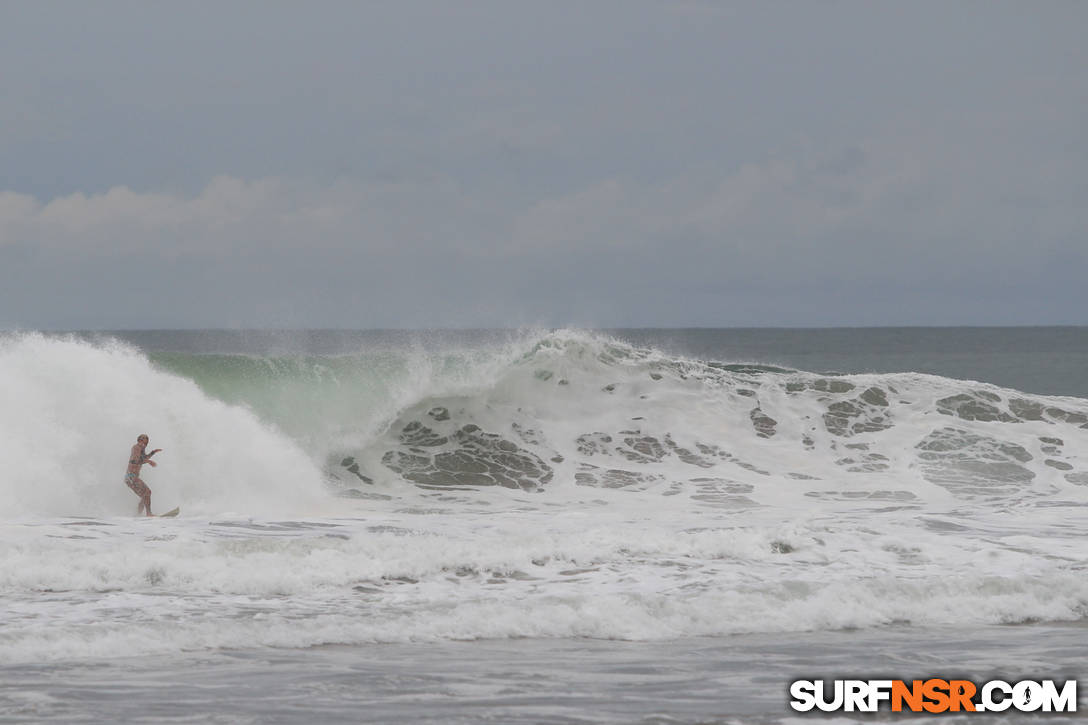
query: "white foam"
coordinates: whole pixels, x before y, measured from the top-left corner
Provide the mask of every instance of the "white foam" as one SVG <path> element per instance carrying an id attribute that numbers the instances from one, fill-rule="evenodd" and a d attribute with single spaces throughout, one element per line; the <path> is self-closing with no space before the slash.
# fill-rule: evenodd
<path id="1" fill-rule="evenodd" d="M 506 512 L 500 516 L 445 517 L 387 512 L 368 521 L 342 519 L 288 524 L 195 521 L 142 522 L 120 519 L 79 526 L 63 521 L 8 527 L 0 544 L 0 662 L 58 660 L 231 647 L 302 647 L 328 643 L 394 642 L 517 637 L 586 637 L 653 641 L 688 636 L 869 627 L 905 622 L 922 625 L 958 625 L 1080 618 L 1088 605 L 1088 582 L 1064 560 L 1033 551 L 1025 540 L 1008 547 L 979 538 L 947 539 L 941 534 L 919 532 L 884 516 L 880 528 L 861 532 L 814 521 L 773 524 L 754 523 L 692 531 L 661 523 L 573 517 L 555 519 L 544 512 Z"/>
<path id="2" fill-rule="evenodd" d="M 607 495 L 598 472 L 617 469 L 641 481 L 626 488 L 655 488 L 660 493 L 708 498 L 707 486 L 689 485 L 693 479 L 715 478 L 726 495 L 732 487 L 734 502 L 742 496 L 758 504 L 802 510 L 825 504 L 830 509 L 850 506 L 850 498 L 867 508 L 879 499 L 891 504 L 949 506 L 970 499 L 973 505 L 1003 507 L 1027 500 L 1060 495 L 1074 501 L 1088 501 L 1088 490 L 1065 475 L 1069 470 L 1088 478 L 1088 429 L 1051 419 L 991 422 L 944 414 L 939 401 L 966 394 L 997 397 L 996 408 L 1005 413 L 1014 399 L 1063 408 L 1078 415 L 1088 414 L 1088 402 L 1078 399 L 1029 396 L 988 385 L 917 374 L 836 376 L 831 382 L 848 390 L 826 390 L 829 379 L 807 373 L 752 375 L 636 348 L 596 335 L 565 330 L 540 337 L 520 355 L 508 355 L 473 378 L 473 384 L 459 386 L 434 374 L 407 396 L 390 422 L 351 451 L 365 473 L 390 487 L 402 482 L 382 461 L 388 451 L 405 448 L 399 437 L 405 425 L 420 422 L 446 437 L 468 423 L 509 440 L 546 461 L 556 473 L 546 487 L 576 501 Z M 870 388 L 886 399 L 886 405 L 871 406 L 849 423 L 871 416 L 874 429 L 833 434 L 825 420 L 836 406 L 853 405 Z M 934 461 L 925 441 L 945 433 L 950 440 L 933 445 L 952 445 L 956 436 L 981 442 Z M 971 477 L 986 477 L 985 467 L 1003 458 L 1011 475 L 1022 477 L 1006 485 L 995 479 L 973 487 Z M 761 437 L 752 420 L 754 410 L 775 420 L 773 436 Z M 660 455 L 640 456 L 633 448 L 641 438 L 664 449 Z M 609 439 L 592 452 L 581 450 L 578 440 L 586 435 Z M 441 423 L 428 414 L 435 406 L 448 409 L 452 418 Z M 1061 451 L 1049 452 L 1043 438 L 1061 437 Z M 678 448 L 696 454 L 701 463 L 685 461 Z M 574 485 L 581 479 L 598 483 L 594 490 Z M 1022 448 L 1028 461 L 1002 451 Z M 700 452 L 698 445 L 717 447 L 716 453 Z M 531 441 L 514 430 L 532 431 Z"/>

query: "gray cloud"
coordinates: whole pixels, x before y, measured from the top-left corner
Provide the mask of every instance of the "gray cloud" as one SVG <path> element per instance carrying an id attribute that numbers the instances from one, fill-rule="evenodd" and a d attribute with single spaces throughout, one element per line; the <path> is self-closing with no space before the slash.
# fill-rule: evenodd
<path id="1" fill-rule="evenodd" d="M 8 69 L 0 78 L 0 325 L 32 327 L 226 326 L 657 325 L 1084 323 L 1088 184 L 1088 53 L 1078 34 L 1088 15 L 1081 5 L 988 4 L 984 12 L 948 4 L 793 6 L 631 2 L 567 6 L 422 2 L 401 4 L 326 3 L 307 10 L 288 2 L 213 6 L 27 5 L 11 8 L 0 27 L 0 67 Z"/>

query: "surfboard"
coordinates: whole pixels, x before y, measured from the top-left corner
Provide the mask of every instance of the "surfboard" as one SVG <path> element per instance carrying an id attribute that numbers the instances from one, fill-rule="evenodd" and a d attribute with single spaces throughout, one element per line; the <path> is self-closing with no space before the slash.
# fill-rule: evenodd
<path id="1" fill-rule="evenodd" d="M 176 517 L 180 511 L 180 507 L 177 507 L 172 510 L 162 514 L 157 515 L 157 517 Z"/>

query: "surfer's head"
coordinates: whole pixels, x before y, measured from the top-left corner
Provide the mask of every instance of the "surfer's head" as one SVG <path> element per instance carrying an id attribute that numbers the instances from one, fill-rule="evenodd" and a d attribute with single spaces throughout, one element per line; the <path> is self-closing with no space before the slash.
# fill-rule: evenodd
<path id="1" fill-rule="evenodd" d="M 138 443 L 142 443 L 146 445 L 149 441 L 149 438 L 147 434 L 140 434 L 137 439 Z"/>

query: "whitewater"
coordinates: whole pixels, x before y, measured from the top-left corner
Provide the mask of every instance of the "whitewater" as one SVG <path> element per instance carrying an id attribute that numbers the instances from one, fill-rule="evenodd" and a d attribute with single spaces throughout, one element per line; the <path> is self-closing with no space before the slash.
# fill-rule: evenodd
<path id="1" fill-rule="evenodd" d="M 9 713 L 32 720 L 71 719 L 66 700 L 27 672 L 148 663 L 166 673 L 180 661 L 223 668 L 223 656 L 288 658 L 298 666 L 277 685 L 286 688 L 320 651 L 322 665 L 338 672 L 383 650 L 392 662 L 445 661 L 451 670 L 479 667 L 474 658 L 517 658 L 535 650 L 539 669 L 561 679 L 580 656 L 600 666 L 634 647 L 656 661 L 689 657 L 667 676 L 700 669 L 687 653 L 713 651 L 716 663 L 736 658 L 730 676 L 750 675 L 752 659 L 799 641 L 791 663 L 802 668 L 809 647 L 832 654 L 848 632 L 856 644 L 835 656 L 853 673 L 872 651 L 911 634 L 935 652 L 964 631 L 980 634 L 947 655 L 951 667 L 995 668 L 1002 662 L 980 654 L 1017 638 L 1023 627 L 1047 627 L 1021 641 L 1038 666 L 1063 667 L 1028 643 L 1083 641 L 1088 614 L 1088 400 L 927 373 L 808 371 L 770 360 L 699 357 L 619 335 L 570 329 L 486 335 L 377 336 L 325 345 L 265 335 L 256 346 L 126 341 L 122 335 L 11 333 L 0 339 L 0 666 L 11 686 L 0 691 Z M 137 500 L 122 482 L 128 450 L 139 433 L 149 433 L 160 466 L 143 470 L 157 513 L 181 506 L 177 520 L 135 518 Z M 514 708 L 507 720 L 579 722 L 573 713 Z M 750 710 L 776 723 L 789 715 L 780 702 Z M 329 721 L 359 719 L 355 704 L 327 713 Z M 426 708 L 382 717 L 427 720 Z M 601 721 L 639 721 L 640 709 Z M 454 695 L 457 703 L 497 694 Z M 694 708 L 693 719 L 723 713 Z"/>

